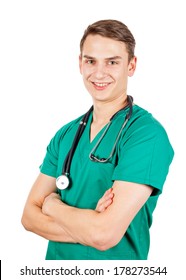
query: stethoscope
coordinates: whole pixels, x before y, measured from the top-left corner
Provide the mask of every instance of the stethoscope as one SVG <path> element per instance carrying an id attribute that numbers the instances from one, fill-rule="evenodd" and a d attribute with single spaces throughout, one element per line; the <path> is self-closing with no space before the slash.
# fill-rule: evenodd
<path id="1" fill-rule="evenodd" d="M 83 117 L 79 124 L 79 126 L 74 139 L 71 147 L 65 159 L 62 170 L 62 175 L 59 176 L 56 180 L 56 185 L 58 189 L 62 190 L 67 188 L 70 184 L 70 168 L 73 156 L 78 144 L 82 134 L 84 131 L 88 120 L 90 115 L 93 110 L 93 105 L 89 110 Z M 110 126 L 113 119 L 118 112 L 115 113 L 111 118 L 105 129 L 95 145 L 91 151 L 89 155 L 90 160 L 95 161 L 93 162 L 105 163 L 109 161 L 109 160 L 113 155 L 120 136 L 123 130 L 130 118 L 132 114 L 133 109 L 132 108 L 133 101 L 133 97 L 128 95 L 127 97 L 128 105 L 119 111 L 126 109 L 128 106 L 130 111 L 126 114 L 124 122 L 117 136 L 113 146 L 109 155 L 107 158 L 99 158 L 95 156 L 95 152 L 104 137 L 108 130 Z"/>

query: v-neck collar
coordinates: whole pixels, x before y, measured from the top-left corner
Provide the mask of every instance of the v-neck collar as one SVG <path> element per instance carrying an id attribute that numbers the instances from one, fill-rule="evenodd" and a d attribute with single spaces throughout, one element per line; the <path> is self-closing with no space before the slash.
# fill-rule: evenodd
<path id="1" fill-rule="evenodd" d="M 91 114 L 88 121 L 87 126 L 87 131 L 85 132 L 87 136 L 89 145 L 93 145 L 101 136 L 109 122 L 104 125 L 98 132 L 92 140 L 92 142 L 90 138 L 91 132 L 91 126 L 93 118 L 93 113 L 91 113 Z"/>

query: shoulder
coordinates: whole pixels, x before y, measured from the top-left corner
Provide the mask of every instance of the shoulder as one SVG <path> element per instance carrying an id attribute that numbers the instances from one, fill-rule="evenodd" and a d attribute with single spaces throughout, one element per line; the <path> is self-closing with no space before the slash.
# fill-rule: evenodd
<path id="1" fill-rule="evenodd" d="M 57 130 L 57 131 L 50 140 L 48 145 L 47 148 L 47 152 L 51 154 L 56 155 L 56 157 L 57 157 L 59 150 L 60 146 L 63 142 L 64 138 L 70 133 L 71 133 L 73 129 L 73 136 L 76 131 L 77 131 L 79 125 L 80 119 L 81 121 L 82 116 L 79 117 L 67 123 Z"/>
<path id="2" fill-rule="evenodd" d="M 126 129 L 123 135 L 121 142 L 121 148 L 128 151 L 135 153 L 135 155 L 140 154 L 144 158 L 148 153 L 150 157 L 151 156 L 155 156 L 155 154 L 172 160 L 174 153 L 174 151 L 170 141 L 167 133 L 163 125 L 150 113 L 146 110 L 134 104 L 133 110 L 133 114 L 127 125 Z"/>
<path id="3" fill-rule="evenodd" d="M 58 152 L 59 146 L 61 142 L 67 134 L 71 132 L 72 130 L 77 131 L 78 126 L 80 121 L 82 117 L 82 116 L 79 117 L 67 123 L 57 130 L 57 131 L 50 140 L 47 150 L 51 149 Z"/>
<path id="4" fill-rule="evenodd" d="M 166 131 L 164 127 L 151 113 L 137 105 L 134 105 L 133 110 L 133 114 L 130 121 L 129 122 L 127 131 L 130 136 L 133 135 L 139 135 L 139 137 L 145 136 L 149 138 L 164 137 L 168 138 Z"/>
<path id="5" fill-rule="evenodd" d="M 133 113 L 130 120 L 128 122 L 125 130 L 121 139 L 120 144 L 118 151 L 118 157 L 119 159 L 117 168 L 113 177 L 116 180 L 121 180 L 139 183 L 148 185 L 153 187 L 161 191 L 166 177 L 168 173 L 169 166 L 173 158 L 174 152 L 165 129 L 161 123 L 150 113 L 142 108 L 134 104 Z"/>
<path id="6" fill-rule="evenodd" d="M 62 139 L 60 138 L 62 137 L 67 133 L 71 131 L 71 130 L 75 128 L 75 129 L 77 128 L 79 124 L 81 119 L 82 119 L 82 116 L 79 116 L 79 117 L 67 123 L 57 130 L 57 131 L 54 136 L 54 138 L 58 139 Z"/>

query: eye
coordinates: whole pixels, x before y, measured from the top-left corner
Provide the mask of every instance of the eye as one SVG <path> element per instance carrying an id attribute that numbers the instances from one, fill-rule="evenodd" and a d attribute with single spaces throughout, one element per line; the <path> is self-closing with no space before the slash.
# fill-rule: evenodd
<path id="1" fill-rule="evenodd" d="M 86 63 L 91 65 L 95 63 L 96 62 L 92 59 L 88 59 L 87 58 Z"/>
<path id="2" fill-rule="evenodd" d="M 118 64 L 118 62 L 113 60 L 111 60 L 107 63 L 110 65 L 114 65 Z"/>

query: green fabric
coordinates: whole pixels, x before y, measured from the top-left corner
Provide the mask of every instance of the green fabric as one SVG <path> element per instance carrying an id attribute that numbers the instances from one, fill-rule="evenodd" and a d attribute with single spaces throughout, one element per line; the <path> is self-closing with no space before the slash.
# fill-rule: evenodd
<path id="1" fill-rule="evenodd" d="M 79 260 L 83 259 L 88 260 L 137 259 L 147 259 L 150 242 L 149 229 L 152 222 L 152 214 L 156 205 L 158 197 L 162 190 L 174 152 L 164 129 L 160 123 L 148 112 L 134 104 L 132 116 L 127 125 L 123 130 L 119 140 L 114 154 L 110 161 L 106 163 L 100 163 L 92 162 L 89 158 L 89 153 L 95 145 L 102 134 L 105 128 L 101 130 L 90 144 L 90 126 L 92 119 L 91 115 L 73 157 L 71 165 L 70 176 L 71 186 L 67 189 L 61 192 L 63 201 L 69 205 L 80 208 L 87 209 L 95 209 L 97 203 L 107 189 L 112 186 L 114 180 L 121 180 L 145 184 L 155 187 L 152 195 L 135 217 L 128 228 L 126 233 L 118 244 L 109 250 L 101 251 L 91 247 L 79 244 L 63 243 L 49 241 L 46 259 L 66 259 L 71 260 L 75 259 Z M 81 118 L 81 117 L 66 125 L 59 130 L 51 141 L 47 148 L 47 152 L 43 163 L 40 167 L 41 172 L 50 176 L 57 177 L 61 174 L 63 162 L 71 146 Z M 129 109 L 118 112 L 115 116 L 110 127 L 97 149 L 95 155 L 101 158 L 108 158 L 118 133 L 124 121 L 125 116 Z"/>

